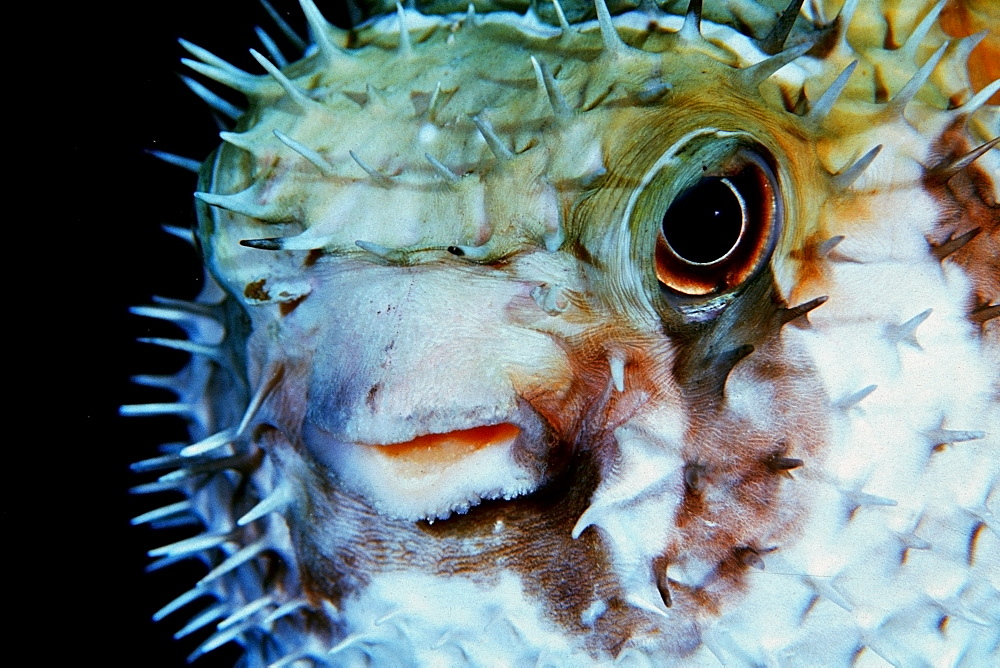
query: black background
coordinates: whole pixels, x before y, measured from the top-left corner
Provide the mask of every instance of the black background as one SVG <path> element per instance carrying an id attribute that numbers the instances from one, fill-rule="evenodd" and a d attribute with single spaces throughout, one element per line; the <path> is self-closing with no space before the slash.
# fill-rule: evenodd
<path id="1" fill-rule="evenodd" d="M 188 244 L 162 231 L 160 225 L 191 226 L 196 176 L 149 156 L 148 148 L 202 160 L 218 142 L 218 128 L 207 107 L 181 83 L 178 73 L 192 74 L 178 62 L 186 54 L 175 40 L 181 36 L 254 73 L 262 71 L 247 49 L 263 50 L 252 29 L 258 24 L 279 35 L 259 3 L 176 0 L 169 3 L 74 3 L 67 9 L 51 7 L 30 26 L 30 37 L 38 46 L 29 70 L 18 72 L 30 85 L 7 96 L 23 125 L 7 124 L 8 134 L 40 126 L 27 140 L 32 150 L 21 192 L 8 193 L 12 200 L 30 202 L 16 229 L 32 240 L 21 255 L 43 275 L 43 299 L 31 298 L 31 316 L 8 315 L 8 327 L 33 350 L 30 365 L 26 396 L 29 412 L 8 417 L 12 424 L 34 420 L 33 436 L 11 440 L 4 520 L 9 532 L 5 571 L 16 592 L 5 607 L 17 610 L 19 625 L 46 640 L 30 640 L 40 665 L 65 665 L 180 666 L 210 630 L 174 642 L 171 636 L 207 601 L 193 604 L 155 625 L 151 613 L 191 586 L 206 570 L 194 562 L 146 574 L 147 550 L 191 535 L 192 528 L 158 531 L 128 525 L 130 517 L 179 499 L 168 494 L 134 496 L 127 489 L 154 477 L 129 472 L 129 463 L 156 455 L 158 443 L 184 439 L 183 423 L 173 418 L 118 418 L 119 404 L 169 400 L 168 395 L 128 383 L 132 374 L 170 372 L 183 366 L 186 355 L 134 342 L 137 336 L 178 336 L 168 324 L 128 314 L 129 305 L 148 304 L 153 295 L 192 299 L 200 288 L 200 264 Z M 231 644 L 197 661 L 194 666 L 232 666 L 240 652 Z M 272 2 L 303 35 L 305 22 L 295 0 Z M 319 2 L 328 18 L 345 25 L 340 2 Z M 30 317 L 37 326 L 13 328 L 20 317 Z M 291 60 L 295 50 L 279 39 Z"/>

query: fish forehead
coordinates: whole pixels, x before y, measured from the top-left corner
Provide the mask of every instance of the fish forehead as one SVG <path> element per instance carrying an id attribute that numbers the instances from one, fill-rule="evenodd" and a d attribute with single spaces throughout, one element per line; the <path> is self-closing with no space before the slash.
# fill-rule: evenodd
<path id="1" fill-rule="evenodd" d="M 591 22 L 564 32 L 534 18 L 503 14 L 427 16 L 408 10 L 326 38 L 340 50 L 332 60 L 320 50 L 252 84 L 249 110 L 202 173 L 201 238 L 208 265 L 223 287 L 235 377 L 252 389 L 187 387 L 196 402 L 223 416 L 247 408 L 232 445 L 248 487 L 234 493 L 218 477 L 193 498 L 211 533 L 232 532 L 213 564 L 239 548 L 258 550 L 232 572 L 245 579 L 269 562 L 288 569 L 237 637 L 254 656 L 282 655 L 337 665 L 366 660 L 598 662 L 645 656 L 658 660 L 766 662 L 782 656 L 844 663 L 866 653 L 893 662 L 993 655 L 997 601 L 995 533 L 990 532 L 998 473 L 995 322 L 981 314 L 997 301 L 994 150 L 943 183 L 932 173 L 989 136 L 996 108 L 962 117 L 947 108 L 970 100 L 957 46 L 911 102 L 891 111 L 891 99 L 945 39 L 936 22 L 912 53 L 897 45 L 933 12 L 892 4 L 837 27 L 832 8 L 808 2 L 802 16 L 828 29 L 824 45 L 760 81 L 740 77 L 769 56 L 734 24 L 760 37 L 776 12 L 720 3 L 706 11 L 699 38 L 680 39 L 684 17 L 640 10 L 613 18 L 614 36 Z M 738 150 L 760 153 L 773 168 L 785 217 L 770 260 L 720 307 L 699 315 L 664 298 L 651 260 L 665 205 Z M 418 439 L 508 425 L 519 435 L 458 456 L 466 467 L 408 456 L 431 448 Z M 824 119 L 808 114 L 854 59 L 861 61 Z M 237 618 L 259 601 L 256 585 L 229 594 L 226 605 Z M 293 602 L 295 610 L 276 625 L 263 616 Z M 240 530 L 232 524 L 257 501 L 261 510 Z M 874 149 L 874 159 L 854 175 L 850 167 Z M 816 308 L 805 321 L 791 306 Z"/>
<path id="2" fill-rule="evenodd" d="M 294 220 L 303 238 L 285 241 L 284 248 L 353 249 L 357 239 L 392 248 L 480 244 L 488 238 L 500 248 L 538 241 L 554 229 L 579 236 L 607 236 L 622 226 L 624 202 L 650 165 L 684 138 L 704 132 L 745 131 L 778 150 L 770 112 L 755 96 L 747 114 L 749 91 L 735 83 L 724 96 L 705 87 L 704 80 L 723 80 L 735 67 L 764 57 L 747 43 L 742 54 L 730 54 L 705 42 L 702 49 L 731 60 L 725 64 L 695 49 L 661 53 L 635 49 L 613 63 L 603 56 L 601 36 L 595 28 L 582 33 L 570 49 L 550 26 L 526 29 L 516 14 L 488 15 L 477 19 L 422 17 L 417 22 L 426 38 L 413 41 L 412 52 L 398 54 L 395 19 L 385 18 L 360 32 L 358 49 L 334 68 L 303 61 L 289 70 L 309 66 L 306 86 L 315 102 L 290 110 L 264 95 L 223 147 L 212 183 L 213 192 L 240 196 L 237 205 L 279 225 Z M 298 155 L 286 139 L 310 148 L 325 161 L 322 172 Z M 226 225 L 206 242 L 229 248 L 228 228 L 250 235 L 238 225 Z M 480 127 L 487 125 L 498 149 L 517 159 L 498 161 Z M 584 217 L 574 216 L 576 202 L 586 197 L 595 210 Z M 665 29 L 643 46 L 667 49 Z M 357 158 L 385 179 L 366 179 Z M 246 267 L 255 255 L 244 252 L 232 264 Z M 476 39 L 457 40 L 455 29 L 476 34 Z M 724 25 L 720 29 L 747 39 Z"/>

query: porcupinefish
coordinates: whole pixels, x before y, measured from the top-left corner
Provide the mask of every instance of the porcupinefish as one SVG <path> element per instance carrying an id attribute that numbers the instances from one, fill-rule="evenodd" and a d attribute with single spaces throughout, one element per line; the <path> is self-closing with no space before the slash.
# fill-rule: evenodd
<path id="1" fill-rule="evenodd" d="M 175 379 L 139 379 L 175 390 L 177 403 L 125 406 L 125 415 L 176 413 L 187 419 L 193 440 L 134 467 L 163 475 L 138 491 L 178 493 L 168 504 L 135 519 L 142 524 L 194 516 L 203 530 L 149 553 L 166 562 L 194 557 L 206 563 L 205 576 L 156 615 L 196 610 L 181 634 L 212 624 L 216 629 L 195 655 L 235 641 L 249 666 L 370 665 L 996 665 L 1000 640 L 1000 328 L 1000 209 L 997 205 L 1000 8 L 987 0 L 925 2 L 836 0 L 613 2 L 554 1 L 373 3 L 370 18 L 347 31 L 330 25 L 311 0 L 301 0 L 309 30 L 299 59 L 287 60 L 269 36 L 255 75 L 185 41 L 192 88 L 233 124 L 214 153 L 198 165 L 196 241 L 211 281 L 195 303 L 164 301 L 135 311 L 180 323 L 188 338 L 151 341 L 191 353 L 190 363 Z M 216 83 L 245 95 L 241 108 L 212 91 Z"/>

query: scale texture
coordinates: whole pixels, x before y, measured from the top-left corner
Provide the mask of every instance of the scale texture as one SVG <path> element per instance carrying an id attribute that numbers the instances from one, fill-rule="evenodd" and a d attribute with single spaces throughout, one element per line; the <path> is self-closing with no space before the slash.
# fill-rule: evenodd
<path id="1" fill-rule="evenodd" d="M 177 635 L 215 626 L 195 657 L 232 641 L 245 647 L 244 665 L 996 665 L 1000 659 L 1000 211 L 997 201 L 1000 8 L 989 0 L 752 2 L 580 3 L 464 7 L 446 2 L 368 8 L 375 16 L 349 32 L 329 25 L 311 0 L 302 1 L 312 44 L 292 63 L 273 45 L 250 74 L 187 42 L 193 89 L 235 125 L 199 170 L 197 242 L 211 283 L 193 304 L 166 300 L 134 311 L 180 324 L 188 338 L 150 341 L 192 353 L 177 377 L 137 379 L 176 392 L 176 403 L 123 406 L 124 415 L 179 414 L 189 421 L 192 439 L 134 467 L 158 477 L 136 489 L 166 500 L 135 523 L 202 525 L 194 536 L 150 551 L 158 566 L 193 557 L 207 564 L 206 576 L 158 613 L 192 619 Z M 245 95 L 239 109 L 209 90 L 218 83 Z"/>

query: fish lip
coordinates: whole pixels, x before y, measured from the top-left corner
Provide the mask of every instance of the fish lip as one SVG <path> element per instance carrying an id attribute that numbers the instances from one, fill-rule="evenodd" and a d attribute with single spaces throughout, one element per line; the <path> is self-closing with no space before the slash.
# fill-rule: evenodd
<path id="1" fill-rule="evenodd" d="M 445 431 L 429 431 L 417 434 L 414 438 L 405 440 L 378 442 L 354 441 L 354 445 L 371 447 L 381 449 L 389 449 L 405 447 L 419 447 L 423 445 L 427 447 L 434 447 L 433 440 L 445 440 L 451 437 L 457 440 L 478 438 L 478 434 L 471 433 L 486 430 L 495 430 L 490 442 L 484 443 L 477 447 L 489 447 L 507 439 L 511 435 L 505 435 L 500 428 L 509 426 L 517 430 L 515 437 L 522 431 L 521 427 L 509 419 L 487 423 Z"/>
<path id="2" fill-rule="evenodd" d="M 307 425 L 303 432 L 305 447 L 315 460 L 330 472 L 345 490 L 360 497 L 380 515 L 411 521 L 446 519 L 454 513 L 462 514 L 486 500 L 501 499 L 508 500 L 534 492 L 548 481 L 548 426 L 526 402 L 518 401 L 519 406 L 504 417 L 502 411 L 483 421 L 481 416 L 461 416 L 449 422 L 456 428 L 424 430 L 413 438 L 383 443 L 339 437 L 315 425 Z M 461 443 L 471 433 L 486 436 L 481 443 Z M 399 432 L 390 426 L 385 432 Z"/>

